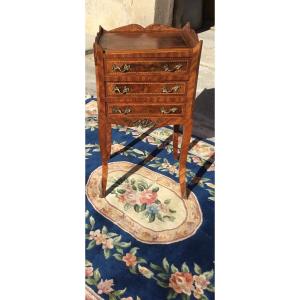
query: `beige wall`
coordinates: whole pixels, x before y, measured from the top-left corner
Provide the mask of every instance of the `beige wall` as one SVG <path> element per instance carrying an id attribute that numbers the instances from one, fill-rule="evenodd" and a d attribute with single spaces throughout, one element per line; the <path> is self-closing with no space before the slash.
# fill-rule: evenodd
<path id="1" fill-rule="evenodd" d="M 91 49 L 94 41 L 95 36 L 98 31 L 99 25 L 108 30 L 133 23 L 136 23 L 145 26 L 154 23 L 155 5 L 156 0 L 85 0 L 86 10 L 86 49 Z"/>

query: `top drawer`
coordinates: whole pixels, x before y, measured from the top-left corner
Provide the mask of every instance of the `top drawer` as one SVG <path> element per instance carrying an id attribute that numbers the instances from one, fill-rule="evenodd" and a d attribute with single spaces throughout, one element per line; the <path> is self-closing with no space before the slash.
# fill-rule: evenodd
<path id="1" fill-rule="evenodd" d="M 189 70 L 189 60 L 180 59 L 178 60 L 141 60 L 137 61 L 131 60 L 105 60 L 105 73 L 108 75 L 126 75 L 133 74 L 162 75 L 179 73 L 182 74 L 186 74 Z"/>

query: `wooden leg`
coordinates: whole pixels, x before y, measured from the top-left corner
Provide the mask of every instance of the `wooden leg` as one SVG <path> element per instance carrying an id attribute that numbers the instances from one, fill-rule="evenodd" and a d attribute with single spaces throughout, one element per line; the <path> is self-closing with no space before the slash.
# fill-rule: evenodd
<path id="1" fill-rule="evenodd" d="M 174 125 L 173 142 L 173 152 L 174 158 L 178 160 L 179 157 L 178 146 L 179 129 L 179 125 Z"/>
<path id="2" fill-rule="evenodd" d="M 188 151 L 189 148 L 192 131 L 192 125 L 193 124 L 189 123 L 188 124 L 183 126 L 183 133 L 181 146 L 181 150 L 179 164 L 179 180 L 182 198 L 187 198 L 186 183 L 186 163 Z"/>
<path id="3" fill-rule="evenodd" d="M 108 123 L 107 125 L 106 132 L 106 136 L 107 150 L 108 160 L 110 159 L 111 151 L 112 138 L 111 131 L 111 124 Z"/>
<path id="4" fill-rule="evenodd" d="M 107 144 L 107 129 L 106 120 L 103 118 L 100 119 L 99 128 L 99 143 L 101 152 L 102 164 L 102 172 L 101 191 L 101 197 L 105 197 L 106 195 L 106 191 L 108 172 L 108 162 L 109 156 Z"/>

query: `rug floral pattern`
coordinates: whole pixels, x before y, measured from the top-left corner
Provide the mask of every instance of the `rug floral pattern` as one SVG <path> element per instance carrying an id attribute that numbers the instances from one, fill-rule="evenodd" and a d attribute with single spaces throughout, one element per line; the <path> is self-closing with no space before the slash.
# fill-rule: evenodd
<path id="1" fill-rule="evenodd" d="M 188 210 L 183 208 L 187 204 L 177 199 L 178 163 L 173 157 L 171 136 L 172 128 L 166 127 L 154 130 L 114 126 L 112 130 L 112 152 L 109 169 L 113 166 L 138 166 L 148 157 L 153 158 L 120 183 L 120 170 L 109 176 L 110 180 L 109 185 L 114 186 L 109 197 L 101 198 L 97 181 L 101 175 L 101 170 L 97 132 L 97 106 L 94 98 L 88 98 L 86 102 L 86 172 L 87 188 L 86 221 L 86 300 L 106 300 L 191 299 L 214 300 L 214 147 L 212 139 L 199 141 L 193 138 L 188 156 L 187 171 L 188 186 L 191 192 L 189 197 L 195 197 L 187 203 L 198 204 Z M 182 225 L 189 212 L 195 211 L 199 219 L 195 218 L 194 230 L 182 238 L 176 238 L 180 231 L 178 225 Z M 166 232 L 166 237 L 172 236 L 172 229 L 175 235 L 168 242 L 156 243 L 155 239 L 161 238 L 157 233 Z M 136 232 L 141 234 L 149 230 L 148 240 L 143 240 Z M 168 184 L 173 185 L 169 192 L 165 189 Z M 126 217 L 130 217 L 131 223 L 126 223 Z M 142 170 L 151 175 L 147 178 Z M 94 180 L 93 188 L 88 184 Z M 129 224 L 131 228 L 125 228 L 124 224 Z M 181 231 L 186 233 L 187 227 Z M 160 177 L 164 182 L 160 182 Z"/>

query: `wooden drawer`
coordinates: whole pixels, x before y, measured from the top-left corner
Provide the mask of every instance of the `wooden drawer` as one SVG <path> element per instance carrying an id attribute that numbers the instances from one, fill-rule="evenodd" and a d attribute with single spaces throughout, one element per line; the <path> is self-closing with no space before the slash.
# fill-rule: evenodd
<path id="1" fill-rule="evenodd" d="M 111 75 L 127 75 L 137 73 L 142 74 L 147 73 L 147 75 L 162 73 L 162 75 L 168 74 L 181 73 L 187 73 L 189 69 L 189 60 L 159 60 L 145 60 L 141 61 L 141 60 L 137 61 L 131 60 L 120 61 L 110 60 L 105 60 L 105 70 L 106 74 Z"/>
<path id="2" fill-rule="evenodd" d="M 123 104 L 125 103 L 117 104 L 113 104 L 107 103 L 107 107 L 108 115 L 115 116 L 132 116 L 136 115 L 143 116 L 163 116 L 167 117 L 170 116 L 180 116 L 184 114 L 184 104 L 158 104 L 160 105 L 154 104 L 137 104 L 133 103 Z"/>
<path id="3" fill-rule="evenodd" d="M 132 95 L 152 94 L 161 95 L 185 95 L 186 91 L 186 82 L 157 83 L 132 83 L 106 82 L 106 96 L 114 96 L 123 97 L 127 95 L 131 96 Z"/>

